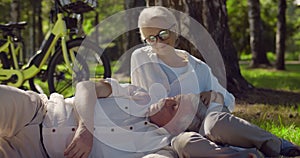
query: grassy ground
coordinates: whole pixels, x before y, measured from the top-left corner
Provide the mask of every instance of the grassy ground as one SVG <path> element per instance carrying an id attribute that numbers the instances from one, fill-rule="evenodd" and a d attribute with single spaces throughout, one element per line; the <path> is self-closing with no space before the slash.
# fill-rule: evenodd
<path id="1" fill-rule="evenodd" d="M 241 72 L 248 82 L 255 86 L 260 88 L 256 90 L 247 94 L 247 97 L 237 99 L 237 107 L 234 112 L 234 114 L 243 118 L 269 131 L 278 136 L 289 140 L 299 145 L 300 145 L 300 75 L 300 64 L 292 64 L 286 64 L 287 71 L 279 71 L 272 69 L 248 69 L 246 64 L 241 64 Z"/>

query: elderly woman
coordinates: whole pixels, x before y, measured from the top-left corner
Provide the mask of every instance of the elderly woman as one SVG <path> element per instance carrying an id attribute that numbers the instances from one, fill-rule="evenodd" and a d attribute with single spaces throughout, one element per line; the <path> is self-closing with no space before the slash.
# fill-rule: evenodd
<path id="1" fill-rule="evenodd" d="M 153 7 L 145 8 L 140 14 L 138 21 L 138 25 L 141 37 L 148 46 L 140 48 L 134 51 L 131 58 L 131 83 L 148 90 L 151 95 L 157 97 L 152 99 L 159 99 L 167 96 L 170 97 L 180 94 L 194 93 L 195 94 L 201 93 L 201 99 L 206 106 L 208 106 L 210 111 L 219 111 L 223 110 L 232 112 L 235 105 L 235 100 L 234 96 L 221 86 L 216 78 L 207 64 L 194 57 L 184 50 L 176 49 L 175 45 L 178 35 L 177 33 L 179 28 L 176 18 L 171 11 L 166 8 L 159 6 L 155 6 Z M 211 103 L 220 101 L 224 99 L 224 103 L 220 104 Z"/>
<path id="2" fill-rule="evenodd" d="M 131 58 L 131 80 L 133 85 L 136 85 L 148 90 L 153 100 L 157 100 L 166 96 L 171 97 L 181 94 L 186 94 L 191 93 L 196 94 L 200 94 L 201 101 L 207 106 L 207 109 L 203 108 L 199 113 L 203 114 L 202 118 L 211 113 L 218 116 L 221 114 L 215 114 L 216 111 L 221 111 L 232 112 L 234 108 L 235 102 L 234 96 L 227 91 L 218 81 L 207 64 L 197 59 L 184 50 L 175 49 L 175 45 L 178 35 L 179 29 L 177 21 L 173 13 L 165 7 L 158 6 L 146 8 L 140 13 L 138 21 L 138 26 L 140 30 L 141 39 L 148 45 L 134 51 Z M 174 139 L 172 145 L 176 150 L 180 157 L 188 157 L 211 156 L 205 153 L 208 149 L 203 140 L 204 136 L 209 136 L 201 127 L 205 127 L 203 119 L 197 119 L 192 122 L 193 126 L 189 130 L 194 132 L 186 132 L 182 133 Z M 226 144 L 238 145 L 244 147 L 248 147 L 252 146 L 267 152 L 264 146 L 268 146 L 268 143 L 262 143 L 252 142 L 252 144 L 247 141 L 243 142 L 237 141 L 230 141 L 240 134 L 242 134 L 244 139 L 239 140 L 255 139 L 255 134 L 249 131 L 248 135 L 244 135 L 243 131 L 239 123 L 225 123 L 222 125 L 221 123 L 217 125 L 221 128 L 214 128 L 214 133 L 220 133 L 223 137 L 211 137 L 211 139 Z M 223 113 L 221 117 L 209 117 L 212 119 L 206 119 L 206 124 L 214 124 L 217 120 L 224 116 L 228 122 L 232 117 L 228 114 Z M 166 120 L 168 115 L 158 115 L 154 118 L 158 120 Z M 278 153 L 280 147 L 278 145 L 271 150 L 269 150 L 272 154 L 266 153 L 266 155 L 272 156 L 275 149 Z M 281 144 L 280 140 L 276 139 L 277 144 Z M 227 141 L 218 140 L 225 137 Z M 236 122 L 244 122 L 237 119 Z M 168 121 L 161 122 L 162 125 Z M 187 118 L 190 114 L 186 113 Z M 215 146 L 209 149 L 215 149 Z M 181 125 L 178 122 L 176 125 Z"/>

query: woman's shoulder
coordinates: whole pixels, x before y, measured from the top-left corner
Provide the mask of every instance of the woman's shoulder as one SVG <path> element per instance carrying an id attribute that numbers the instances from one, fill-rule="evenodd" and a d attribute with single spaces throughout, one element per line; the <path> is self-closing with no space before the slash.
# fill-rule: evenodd
<path id="1" fill-rule="evenodd" d="M 189 63 L 195 68 L 200 69 L 204 69 L 208 70 L 209 68 L 209 66 L 203 61 L 188 53 L 187 51 L 183 50 L 178 50 L 188 56 Z"/>
<path id="2" fill-rule="evenodd" d="M 133 55 L 146 54 L 151 52 L 151 47 L 149 46 L 145 46 L 138 48 L 133 51 Z"/>

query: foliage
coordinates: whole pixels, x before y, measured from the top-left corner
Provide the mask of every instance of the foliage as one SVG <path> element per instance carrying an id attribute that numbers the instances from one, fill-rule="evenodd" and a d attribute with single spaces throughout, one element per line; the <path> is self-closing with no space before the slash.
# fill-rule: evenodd
<path id="1" fill-rule="evenodd" d="M 231 36 L 234 42 L 234 45 L 238 52 L 250 52 L 249 39 L 250 38 L 249 31 L 249 26 L 247 8 L 247 0 L 240 0 L 237 4 L 237 1 L 233 0 L 227 0 L 226 6 L 227 4 L 228 20 L 228 24 L 231 32 Z"/>
<path id="2" fill-rule="evenodd" d="M 111 1 L 103 0 L 98 0 L 98 4 L 96 8 L 95 9 L 98 14 L 98 21 L 100 22 L 106 18 L 120 11 L 124 10 L 124 1 L 122 0 L 109 0 Z M 85 15 L 85 19 L 86 19 L 83 25 L 84 27 L 85 32 L 90 32 L 95 25 L 95 12 L 90 12 L 86 14 Z"/>
<path id="3" fill-rule="evenodd" d="M 11 10 L 10 8 L 11 0 L 1 0 L 0 3 L 1 12 L 0 21 L 1 24 L 6 23 L 10 21 L 10 10 Z"/>
<path id="4" fill-rule="evenodd" d="M 248 11 L 247 0 L 240 0 L 238 4 L 235 0 L 227 0 L 227 6 L 229 22 L 229 26 L 231 31 L 232 38 L 239 54 L 250 54 L 249 37 Z M 261 12 L 261 17 L 263 25 L 264 49 L 268 52 L 275 52 L 275 43 L 276 27 L 277 19 L 278 1 L 274 0 L 260 0 Z M 287 0 L 287 7 L 286 16 L 287 20 L 286 49 L 286 53 L 294 53 L 299 51 L 300 43 L 300 9 L 296 7 L 292 0 Z"/>

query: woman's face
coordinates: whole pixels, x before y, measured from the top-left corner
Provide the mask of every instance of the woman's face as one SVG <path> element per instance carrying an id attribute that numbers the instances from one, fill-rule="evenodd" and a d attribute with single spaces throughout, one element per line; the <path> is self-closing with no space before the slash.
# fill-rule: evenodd
<path id="1" fill-rule="evenodd" d="M 149 44 L 152 48 L 159 52 L 164 51 L 166 51 L 166 49 L 174 48 L 175 47 L 176 37 L 175 33 L 170 31 L 166 29 L 157 28 L 151 27 L 144 27 L 146 28 L 141 28 L 141 32 L 144 36 L 144 41 Z"/>

